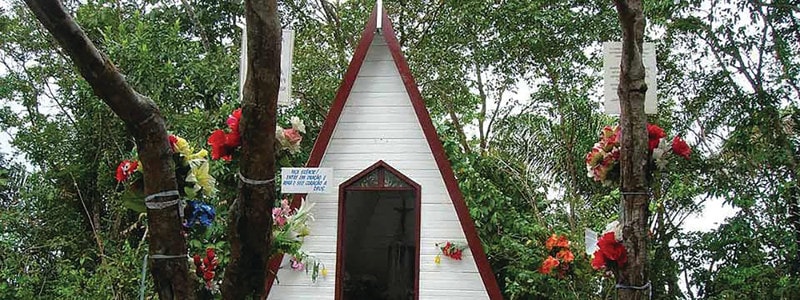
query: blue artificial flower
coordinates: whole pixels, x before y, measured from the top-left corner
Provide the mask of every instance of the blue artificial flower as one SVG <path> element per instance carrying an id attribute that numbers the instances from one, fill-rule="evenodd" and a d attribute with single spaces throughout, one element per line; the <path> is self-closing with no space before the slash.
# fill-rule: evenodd
<path id="1" fill-rule="evenodd" d="M 198 223 L 205 227 L 210 227 L 215 217 L 215 211 L 214 207 L 208 204 L 198 201 L 187 201 L 190 208 L 190 212 L 187 218 L 186 227 L 190 227 Z"/>

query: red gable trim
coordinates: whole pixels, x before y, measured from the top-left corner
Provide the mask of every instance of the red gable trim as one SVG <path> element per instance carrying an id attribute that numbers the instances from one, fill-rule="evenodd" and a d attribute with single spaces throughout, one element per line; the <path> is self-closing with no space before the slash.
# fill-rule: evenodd
<path id="1" fill-rule="evenodd" d="M 466 237 L 469 246 L 477 265 L 485 287 L 491 299 L 502 299 L 502 295 L 477 233 L 476 229 L 456 180 L 449 161 L 441 143 L 421 95 L 415 82 L 409 67 L 402 53 L 390 19 L 384 10 L 383 15 L 382 30 L 392 56 L 401 76 L 423 131 L 442 176 Z"/>
<path id="2" fill-rule="evenodd" d="M 398 69 L 416 114 L 440 171 L 466 237 L 469 246 L 490 299 L 502 299 L 502 295 L 483 248 L 473 221 L 470 216 L 465 201 L 456 181 L 453 171 L 420 93 L 414 80 L 409 67 L 402 53 L 390 20 L 385 10 L 383 10 L 382 34 L 386 41 L 396 66 Z M 376 10 L 373 10 L 344 78 L 306 164 L 307 167 L 318 167 L 323 157 L 350 92 L 376 32 Z M 270 269 L 266 284 L 266 295 L 268 295 L 273 284 L 283 256 L 271 260 Z M 299 206 L 300 199 L 306 195 L 294 195 L 292 207 Z"/>

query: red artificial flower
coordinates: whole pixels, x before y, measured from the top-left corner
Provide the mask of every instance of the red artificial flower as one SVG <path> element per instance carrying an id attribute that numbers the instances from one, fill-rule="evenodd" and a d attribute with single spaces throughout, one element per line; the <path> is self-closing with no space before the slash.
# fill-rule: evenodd
<path id="1" fill-rule="evenodd" d="M 117 168 L 115 177 L 118 182 L 122 182 L 128 179 L 130 175 L 131 175 L 137 170 L 138 166 L 138 161 L 133 160 L 133 161 L 128 160 L 124 160 L 119 164 Z"/>
<path id="2" fill-rule="evenodd" d="M 604 150 L 608 151 L 614 148 L 619 142 L 621 128 L 618 126 L 610 127 L 612 126 L 605 126 L 601 132 L 601 140 L 600 142 Z"/>
<path id="3" fill-rule="evenodd" d="M 208 139 L 207 142 L 212 148 L 211 158 L 214 160 L 222 159 L 230 162 L 234 150 L 241 145 L 241 140 L 238 132 L 225 133 L 223 130 L 215 130 Z"/>
<path id="4" fill-rule="evenodd" d="M 603 158 L 603 154 L 599 148 L 592 148 L 587 154 L 585 159 L 585 163 L 588 165 L 593 166 L 598 164 Z"/>
<path id="5" fill-rule="evenodd" d="M 614 262 L 616 266 L 621 266 L 625 264 L 627 260 L 627 253 L 625 247 L 621 243 L 616 240 L 615 234 L 613 231 L 604 234 L 597 242 L 598 250 L 594 253 L 595 257 L 592 262 L 592 266 L 596 269 L 602 268 L 603 266 L 608 267 L 608 262 Z"/>
<path id="6" fill-rule="evenodd" d="M 660 141 L 660 139 L 666 137 L 665 131 L 656 125 L 651 124 L 647 123 L 648 141 L 648 147 L 649 151 L 653 151 L 658 145 Z"/>
<path id="7" fill-rule="evenodd" d="M 556 257 L 560 259 L 566 263 L 569 263 L 573 261 L 574 260 L 574 256 L 572 252 L 571 251 L 567 249 L 563 249 L 557 253 Z"/>
<path id="8" fill-rule="evenodd" d="M 203 275 L 203 279 L 206 280 L 207 284 L 208 285 L 215 275 L 213 271 L 205 271 Z"/>
<path id="9" fill-rule="evenodd" d="M 689 159 L 690 158 L 691 150 L 686 142 L 679 137 L 680 136 L 676 136 L 673 138 L 672 145 L 672 149 L 673 153 L 674 153 L 685 158 L 685 159 Z"/>
<path id="10" fill-rule="evenodd" d="M 450 255 L 449 255 L 452 259 L 457 260 L 461 260 L 462 258 L 462 256 L 463 250 L 458 249 L 454 249 Z"/>
<path id="11" fill-rule="evenodd" d="M 169 141 L 172 151 L 174 152 L 176 151 L 176 147 L 177 141 L 178 141 L 176 136 L 171 134 L 171 135 L 168 136 Z"/>
<path id="12" fill-rule="evenodd" d="M 463 255 L 463 247 L 452 243 L 448 241 L 443 245 L 445 246 L 441 246 L 437 242 L 436 246 L 441 250 L 442 255 L 443 255 L 455 260 L 461 260 Z"/>
<path id="13" fill-rule="evenodd" d="M 228 161 L 232 160 L 232 155 L 235 149 L 241 145 L 241 139 L 239 131 L 239 126 L 241 115 L 241 109 L 235 109 L 226 121 L 226 123 L 230 129 L 229 134 L 222 130 L 215 130 L 208 138 L 207 142 L 212 148 L 211 155 L 214 160 L 222 159 Z"/>
<path id="14" fill-rule="evenodd" d="M 227 120 L 226 119 L 226 124 L 228 125 L 232 132 L 238 133 L 239 131 L 239 125 L 241 117 L 241 108 L 234 110 Z"/>
<path id="15" fill-rule="evenodd" d="M 215 254 L 213 248 L 206 248 L 206 257 L 201 259 L 199 255 L 195 254 L 193 257 L 193 260 L 196 267 L 196 275 L 204 280 L 207 288 L 211 289 L 213 279 L 215 275 L 215 270 L 218 264 L 218 260 L 215 258 Z"/>
<path id="16" fill-rule="evenodd" d="M 594 253 L 594 257 L 591 262 L 591 265 L 594 269 L 598 270 L 604 268 L 606 264 L 605 258 L 602 253 L 599 250 Z"/>
<path id="17" fill-rule="evenodd" d="M 543 262 L 541 267 L 539 268 L 539 272 L 543 274 L 549 274 L 552 270 L 553 268 L 558 266 L 559 264 L 559 260 L 551 256 L 548 256 Z"/>
<path id="18" fill-rule="evenodd" d="M 215 257 L 215 253 L 213 248 L 207 248 L 206 251 L 207 258 L 211 259 L 212 261 Z"/>

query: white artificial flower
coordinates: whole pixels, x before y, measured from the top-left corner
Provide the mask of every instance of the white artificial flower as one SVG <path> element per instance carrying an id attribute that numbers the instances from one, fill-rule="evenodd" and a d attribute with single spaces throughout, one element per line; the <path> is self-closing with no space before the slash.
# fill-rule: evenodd
<path id="1" fill-rule="evenodd" d="M 659 148 L 655 148 L 654 150 L 653 148 L 653 153 L 652 157 L 654 161 L 656 161 L 660 160 L 665 152 L 665 151 Z"/>
<path id="2" fill-rule="evenodd" d="M 615 239 L 618 241 L 622 241 L 622 227 L 619 221 L 617 220 L 616 220 L 606 225 L 604 233 L 605 232 L 611 232 L 613 231 L 615 235 Z"/>
<path id="3" fill-rule="evenodd" d="M 290 120 L 292 127 L 301 133 L 305 133 L 305 126 L 303 120 L 296 116 L 292 116 Z"/>
<path id="4" fill-rule="evenodd" d="M 660 170 L 665 168 L 667 164 L 668 153 L 671 149 L 671 145 L 667 141 L 667 139 L 661 139 L 657 148 L 653 149 L 653 153 L 652 157 L 657 166 Z"/>

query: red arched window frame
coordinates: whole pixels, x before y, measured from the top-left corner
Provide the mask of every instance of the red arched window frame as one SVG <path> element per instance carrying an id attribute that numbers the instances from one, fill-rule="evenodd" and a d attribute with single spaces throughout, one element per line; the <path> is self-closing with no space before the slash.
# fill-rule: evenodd
<path id="1" fill-rule="evenodd" d="M 339 300 L 343 300 L 344 287 L 343 276 L 345 255 L 347 250 L 345 246 L 346 222 L 346 207 L 345 203 L 347 191 L 414 191 L 415 199 L 415 213 L 416 225 L 415 232 L 416 240 L 414 276 L 415 281 L 414 286 L 414 299 L 419 299 L 420 242 L 421 214 L 421 186 L 386 163 L 382 159 L 374 164 L 342 183 L 339 187 L 338 216 L 336 270 L 335 299 Z M 366 178 L 372 183 L 372 178 L 369 178 L 375 173 L 374 184 L 362 184 Z M 398 186 L 397 183 L 392 181 L 396 179 L 405 184 L 405 186 Z"/>

